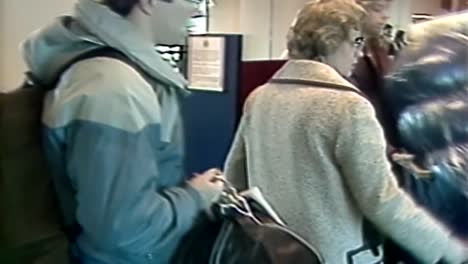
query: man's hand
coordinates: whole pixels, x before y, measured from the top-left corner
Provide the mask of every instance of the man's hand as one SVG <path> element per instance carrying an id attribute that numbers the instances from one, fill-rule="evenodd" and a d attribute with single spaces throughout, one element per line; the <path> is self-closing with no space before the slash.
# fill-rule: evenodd
<path id="1" fill-rule="evenodd" d="M 223 190 L 224 186 L 224 182 L 218 179 L 224 177 L 221 171 L 217 169 L 211 169 L 201 174 L 193 174 L 196 176 L 188 182 L 189 185 L 200 193 L 202 197 L 204 204 L 205 209 L 208 209 L 212 204 L 218 200 Z"/>

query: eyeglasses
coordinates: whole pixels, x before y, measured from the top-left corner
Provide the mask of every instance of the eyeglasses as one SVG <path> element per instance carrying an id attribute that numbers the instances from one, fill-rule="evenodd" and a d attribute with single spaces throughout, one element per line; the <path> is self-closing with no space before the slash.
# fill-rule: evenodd
<path id="1" fill-rule="evenodd" d="M 358 37 L 354 39 L 353 42 L 353 46 L 358 49 L 361 49 L 363 47 L 364 43 L 364 37 Z"/>

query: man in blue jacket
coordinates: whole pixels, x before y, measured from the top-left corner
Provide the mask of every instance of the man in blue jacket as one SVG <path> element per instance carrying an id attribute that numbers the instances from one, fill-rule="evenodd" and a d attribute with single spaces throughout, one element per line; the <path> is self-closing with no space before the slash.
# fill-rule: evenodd
<path id="1" fill-rule="evenodd" d="M 182 128 L 179 105 L 180 98 L 184 95 L 186 83 L 159 55 L 154 48 L 155 43 L 173 43 L 183 40 L 186 22 L 194 10 L 194 4 L 186 0 L 78 0 L 73 16 L 60 17 L 52 24 L 34 33 L 23 45 L 24 58 L 31 72 L 44 84 L 55 87 L 46 94 L 43 116 L 45 146 L 59 200 L 67 225 L 75 223 L 81 228 L 73 245 L 73 253 L 83 264 L 113 263 L 168 263 L 183 236 L 192 226 L 197 215 L 211 205 L 221 192 L 223 184 L 212 180 L 220 171 L 210 170 L 190 180 L 182 174 L 183 163 Z M 62 74 L 63 69 L 78 57 L 89 52 L 106 47 L 116 50 L 132 61 L 133 66 L 114 58 L 101 56 L 82 60 L 72 65 Z"/>

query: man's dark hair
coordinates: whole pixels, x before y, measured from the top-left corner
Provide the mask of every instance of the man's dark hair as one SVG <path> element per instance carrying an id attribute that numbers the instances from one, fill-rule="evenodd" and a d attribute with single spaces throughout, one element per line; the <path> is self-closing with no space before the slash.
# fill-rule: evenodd
<path id="1" fill-rule="evenodd" d="M 124 17 L 128 16 L 135 6 L 139 1 L 140 0 L 104 0 L 103 3 L 116 13 Z"/>

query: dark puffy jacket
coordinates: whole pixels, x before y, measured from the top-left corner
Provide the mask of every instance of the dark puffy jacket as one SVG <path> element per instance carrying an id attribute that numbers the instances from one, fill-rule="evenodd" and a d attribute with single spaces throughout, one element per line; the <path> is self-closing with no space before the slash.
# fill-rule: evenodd
<path id="1" fill-rule="evenodd" d="M 468 34 L 466 14 L 441 19 L 416 26 L 413 30 L 413 39 L 396 62 L 394 70 L 387 78 L 385 92 L 388 106 L 397 123 L 399 142 L 402 148 L 416 156 L 416 162 L 421 166 L 431 171 L 431 178 L 418 179 L 409 173 L 402 176 L 402 186 L 411 193 L 417 202 L 428 210 L 458 236 L 464 239 L 468 239 Z"/>

